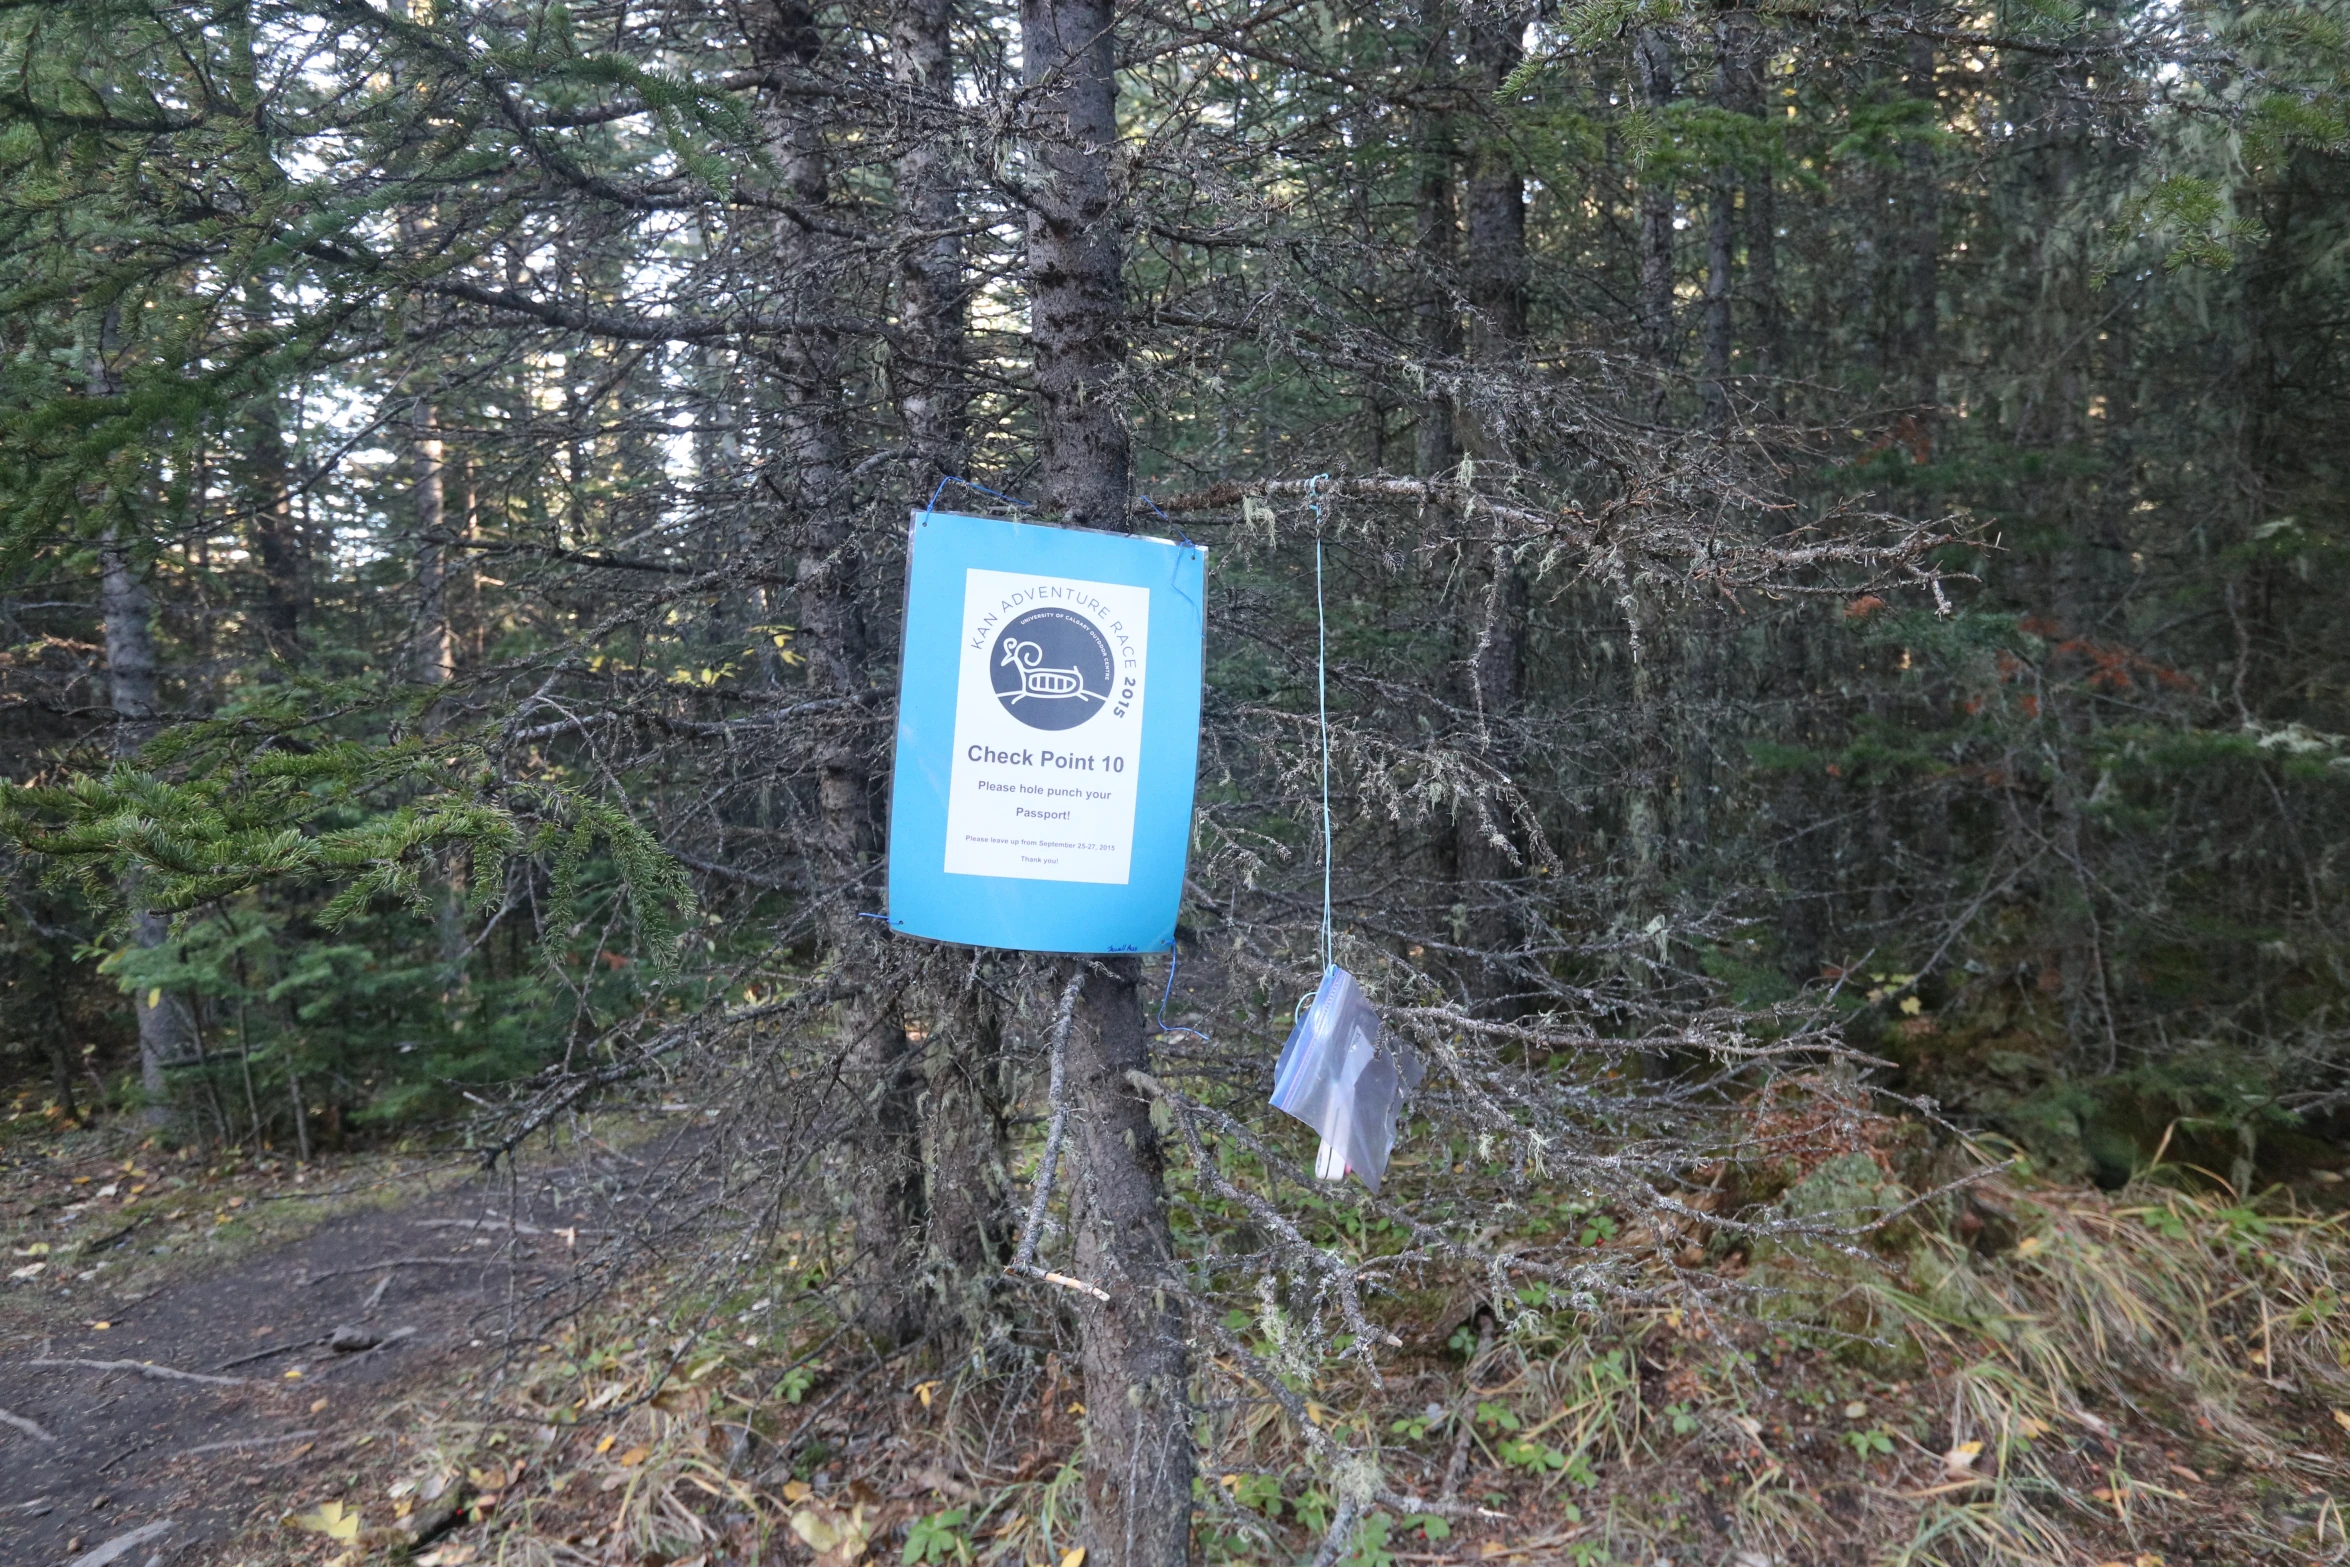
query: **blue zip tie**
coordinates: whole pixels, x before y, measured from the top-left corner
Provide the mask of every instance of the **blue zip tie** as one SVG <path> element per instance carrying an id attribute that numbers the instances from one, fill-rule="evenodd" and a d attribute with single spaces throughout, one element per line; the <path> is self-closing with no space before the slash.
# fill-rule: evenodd
<path id="1" fill-rule="evenodd" d="M 1183 528 L 1170 517 L 1145 493 L 1139 497 L 1161 520 L 1174 529 L 1186 545 L 1194 549 L 1199 548 Z"/>
<path id="2" fill-rule="evenodd" d="M 1032 504 L 957 476 L 948 475 L 941 478 L 924 510 L 925 517 L 935 513 L 936 503 L 948 485 L 953 484 L 1003 501 L 1016 507 L 1031 510 L 1038 509 Z"/>
<path id="3" fill-rule="evenodd" d="M 1170 951 L 1170 966 L 1165 989 L 1157 1013 L 1157 1031 L 1161 1034 L 1188 1034 L 1204 1043 L 1213 1044 L 1207 1035 L 1197 1030 L 1186 1027 L 1168 1025 L 1165 1014 L 1179 965 L 1179 952 L 1171 940 Z"/>

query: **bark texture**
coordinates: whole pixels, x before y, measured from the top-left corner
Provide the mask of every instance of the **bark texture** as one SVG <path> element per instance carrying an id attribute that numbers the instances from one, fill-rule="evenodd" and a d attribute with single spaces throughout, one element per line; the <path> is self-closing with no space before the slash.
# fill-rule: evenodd
<path id="1" fill-rule="evenodd" d="M 1637 206 L 1638 309 L 1644 349 L 1659 365 L 1672 363 L 1678 349 L 1674 320 L 1675 192 L 1670 175 L 1652 167 L 1640 176 Z M 1641 108 L 1653 115 L 1660 114 L 1676 97 L 1676 64 L 1671 37 L 1658 29 L 1642 29 L 1636 36 L 1634 55 L 1635 96 Z"/>
<path id="2" fill-rule="evenodd" d="M 1087 985 L 1067 1050 L 1079 1157 L 1076 1163 L 1077 1266 L 1111 1295 L 1108 1304 L 1079 1303 L 1086 1404 L 1086 1482 L 1080 1542 L 1092 1567 L 1178 1567 L 1189 1559 L 1192 1464 L 1184 1311 L 1175 1292 L 1162 1159 L 1146 1102 L 1127 1074 L 1148 1068 L 1135 959 L 1119 958 Z M 1045 503 L 1073 521 L 1123 528 L 1129 489 L 1129 437 L 1114 400 L 1126 354 L 1121 238 L 1110 180 L 1115 129 L 1114 8 L 1104 0 L 1023 0 L 1023 70 L 1036 95 L 1030 128 L 1039 174 L 1028 217 L 1032 346 Z"/>
<path id="3" fill-rule="evenodd" d="M 890 75 L 899 90 L 905 148 L 895 161 L 900 239 L 896 292 L 901 333 L 892 350 L 893 384 L 918 489 L 962 468 L 963 461 L 968 350 L 964 329 L 967 307 L 961 236 L 953 232 L 959 209 L 954 143 L 932 130 L 953 113 L 950 38 L 951 0 L 898 0 L 892 12 Z"/>
<path id="4" fill-rule="evenodd" d="M 880 843 L 880 785 L 863 730 L 845 725 L 827 730 L 816 751 L 819 861 L 834 895 L 826 926 L 836 964 L 861 980 L 841 1016 L 843 1081 L 865 1104 L 850 1124 L 856 1174 L 849 1200 L 859 1241 L 854 1266 L 860 1323 L 877 1340 L 897 1344 L 918 1331 L 921 1310 L 914 1286 L 922 1211 L 919 1054 L 905 1033 L 901 993 L 883 935 L 857 915 L 871 897 Z M 781 350 L 782 437 L 789 462 L 786 504 L 806 546 L 795 575 L 801 622 L 814 687 L 826 694 L 860 700 L 868 694 L 873 650 L 863 607 L 864 556 L 842 484 L 840 343 L 830 331 L 810 325 L 785 337 Z M 753 42 L 777 84 L 762 104 L 770 145 L 786 186 L 782 194 L 802 213 L 822 211 L 830 198 L 831 158 L 815 96 L 800 91 L 825 44 L 816 14 L 796 0 L 769 10 Z M 811 224 L 789 213 L 777 222 L 774 275 L 779 285 L 812 305 L 831 294 L 830 263 Z"/>
<path id="5" fill-rule="evenodd" d="M 101 612 L 109 678 L 109 700 L 116 717 L 114 750 L 118 756 L 132 757 L 157 727 L 159 682 L 149 594 L 118 529 L 109 529 L 101 546 Z M 150 986 L 133 992 L 140 1047 L 141 1081 L 151 1123 L 168 1122 L 166 1069 L 194 1057 L 196 1032 L 184 998 Z M 124 879 L 125 900 L 130 912 L 130 939 L 138 948 L 153 950 L 169 940 L 167 919 L 143 904 L 138 876 L 133 872 Z"/>
<path id="6" fill-rule="evenodd" d="M 1111 194 L 1111 160 L 1115 140 L 1114 7 L 1105 0 L 1025 0 L 1021 9 L 1024 77 L 1035 96 L 1029 129 L 1038 171 L 1028 210 L 1028 259 L 1031 291 L 1033 371 L 1043 490 L 1050 505 L 1075 523 L 1121 530 L 1125 523 L 1130 474 L 1129 440 L 1118 402 L 1127 345 L 1122 275 L 1123 238 Z"/>
<path id="7" fill-rule="evenodd" d="M 1188 1560 L 1194 1455 L 1190 1430 L 1185 1313 L 1175 1292 L 1174 1244 L 1166 1208 L 1162 1149 L 1145 1100 L 1128 1075 L 1149 1067 L 1135 959 L 1118 958 L 1086 985 L 1068 1047 L 1077 1143 L 1077 1272 L 1109 1292 L 1108 1304 L 1082 1303 L 1086 1422 L 1085 1509 L 1080 1537 L 1088 1563 L 1111 1567 L 1180 1567 Z"/>
<path id="8" fill-rule="evenodd" d="M 1416 194 L 1413 309 L 1424 380 L 1415 428 L 1415 472 L 1427 477 L 1450 471 L 1458 462 L 1452 398 L 1435 378 L 1460 351 L 1461 340 L 1453 277 L 1458 241 L 1455 127 L 1443 100 L 1452 82 L 1451 23 L 1446 0 L 1421 0 L 1418 13 L 1420 87 L 1425 104 L 1415 114 L 1414 135 L 1418 174 Z"/>

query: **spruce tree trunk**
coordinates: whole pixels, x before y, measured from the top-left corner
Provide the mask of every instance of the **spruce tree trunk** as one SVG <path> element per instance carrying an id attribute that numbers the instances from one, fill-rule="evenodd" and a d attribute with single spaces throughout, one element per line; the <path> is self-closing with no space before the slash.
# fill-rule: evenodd
<path id="1" fill-rule="evenodd" d="M 1765 151 L 1741 174 L 1742 213 L 1745 248 L 1745 294 L 1749 316 L 1746 338 L 1750 376 L 1778 375 L 1783 357 L 1783 313 L 1777 275 L 1777 213 L 1775 174 Z M 1733 109 L 1758 120 L 1767 120 L 1765 65 L 1769 50 L 1762 36 L 1749 28 L 1735 26 Z M 1779 400 L 1772 391 L 1772 408 L 1776 414 Z"/>
<path id="2" fill-rule="evenodd" d="M 1134 958 L 1112 958 L 1087 984 L 1067 1049 L 1078 1154 L 1073 1177 L 1078 1267 L 1111 1295 L 1107 1305 L 1079 1299 L 1086 1414 L 1084 1506 L 1080 1534 L 1089 1567 L 1179 1567 L 1188 1560 L 1193 1468 L 1184 1313 L 1169 1284 L 1174 1250 L 1159 1146 L 1144 1099 L 1127 1074 L 1149 1067 Z M 1126 357 L 1121 231 L 1109 188 L 1115 124 L 1114 7 L 1106 0 L 1022 0 L 1023 76 L 1035 94 L 1029 130 L 1037 168 L 1028 221 L 1032 338 L 1042 479 L 1047 503 L 1073 523 L 1121 530 L 1126 523 L 1130 459 L 1117 382 Z"/>
<path id="3" fill-rule="evenodd" d="M 1639 175 L 1637 251 L 1639 323 L 1644 350 L 1658 365 L 1669 365 L 1677 355 L 1673 314 L 1674 288 L 1675 194 L 1671 175 L 1653 167 Z M 1676 68 L 1670 36 L 1650 27 L 1636 33 L 1634 53 L 1635 96 L 1642 109 L 1660 115 L 1676 94 Z"/>
<path id="4" fill-rule="evenodd" d="M 1466 282 L 1471 312 L 1470 351 L 1481 370 L 1504 370 L 1523 357 L 1528 326 L 1525 176 L 1495 96 L 1522 59 L 1523 15 L 1512 10 L 1480 14 L 1469 29 L 1469 57 L 1485 120 L 1473 154 L 1467 186 Z M 1506 775 L 1511 767 L 1510 725 L 1521 694 L 1528 590 L 1522 572 L 1497 537 L 1463 577 L 1468 587 L 1464 631 L 1468 693 L 1476 724 L 1474 746 L 1488 765 Z M 1470 812 L 1455 817 L 1457 901 L 1466 912 L 1462 931 L 1479 956 L 1464 968 L 1473 995 L 1497 1015 L 1515 1015 L 1515 979 L 1505 954 L 1518 945 L 1521 928 L 1511 884 L 1521 868 L 1499 837 L 1501 825 Z M 1514 466 L 1519 453 L 1500 422 L 1505 410 L 1480 402 L 1485 418 L 1466 422 L 1459 434 L 1478 458 Z"/>
<path id="5" fill-rule="evenodd" d="M 1736 170 L 1727 162 L 1715 164 L 1709 177 L 1707 263 L 1704 290 L 1701 381 L 1706 425 L 1716 430 L 1726 430 L 1732 419 L 1729 381 L 1735 347 L 1732 298 L 1738 191 Z M 1715 105 L 1729 112 L 1737 112 L 1745 35 L 1739 25 L 1727 21 L 1716 23 L 1717 64 L 1715 90 Z"/>
<path id="6" fill-rule="evenodd" d="M 897 278 L 900 337 L 893 349 L 892 378 L 917 486 L 926 495 L 938 479 L 962 467 L 968 354 L 964 328 L 967 298 L 960 236 L 952 232 L 960 214 L 952 145 L 934 133 L 932 124 L 953 112 L 950 43 L 951 0 L 897 0 L 892 13 L 891 80 L 901 88 L 900 111 L 906 118 L 906 147 L 895 163 L 901 239 Z"/>
<path id="7" fill-rule="evenodd" d="M 148 594 L 118 528 L 108 528 L 101 545 L 100 605 L 115 726 L 113 749 L 118 757 L 131 757 L 156 730 L 158 677 Z M 141 1077 L 148 1122 L 160 1126 L 170 1122 L 165 1070 L 194 1056 L 194 1033 L 184 997 L 151 987 L 139 987 L 133 996 L 140 1046 Z M 141 879 L 135 871 L 124 876 L 123 890 L 130 923 L 130 939 L 139 948 L 153 950 L 168 941 L 168 920 L 143 904 Z"/>
<path id="8" fill-rule="evenodd" d="M 1450 360 L 1460 351 L 1460 335 L 1452 284 L 1458 223 L 1454 166 L 1457 153 L 1451 115 L 1439 102 L 1423 106 L 1415 116 L 1416 189 L 1414 310 L 1417 339 L 1424 364 L 1433 368 Z M 1459 462 L 1451 398 L 1433 382 L 1423 387 L 1415 433 L 1415 472 L 1427 478 L 1447 473 Z M 1419 0 L 1420 92 L 1439 101 L 1451 88 L 1450 23 L 1446 0 Z"/>
<path id="9" fill-rule="evenodd" d="M 109 525 L 100 544 L 100 614 L 109 680 L 109 704 L 113 711 L 112 751 L 119 758 L 131 758 L 154 733 L 158 716 L 158 669 L 153 640 L 151 603 L 139 570 L 118 525 Z M 166 1068 L 192 1056 L 194 1047 L 193 1021 L 181 997 L 152 987 L 141 987 L 132 994 L 139 1039 L 144 1115 L 151 1125 L 164 1126 L 172 1119 L 167 1099 Z M 168 938 L 168 921 L 143 903 L 141 879 L 134 870 L 124 875 L 122 887 L 132 944 L 147 951 L 162 946 Z M 111 396 L 116 389 L 108 359 L 119 334 L 119 316 L 108 310 L 88 379 L 93 396 Z"/>
<path id="10" fill-rule="evenodd" d="M 307 564 L 293 514 L 283 434 L 274 392 L 255 400 L 246 410 L 247 493 L 252 513 L 253 554 L 262 571 L 261 633 L 271 656 L 290 661 L 298 651 L 305 608 Z"/>
<path id="11" fill-rule="evenodd" d="M 412 411 L 410 454 L 416 549 L 417 612 L 410 650 L 410 678 L 417 684 L 435 686 L 447 683 L 454 674 L 453 644 L 449 618 L 447 553 L 445 452 L 436 408 L 421 398 Z"/>
<path id="12" fill-rule="evenodd" d="M 1183 1567 L 1188 1560 L 1195 1457 L 1190 1430 L 1185 1312 L 1166 1284 L 1174 1277 L 1174 1245 L 1166 1208 L 1163 1155 L 1146 1103 L 1127 1074 L 1149 1069 L 1135 958 L 1107 959 L 1108 976 L 1088 980 L 1068 1046 L 1076 1147 L 1076 1263 L 1080 1276 L 1098 1283 L 1111 1297 L 1107 1304 L 1080 1302 L 1086 1416 L 1084 1505 L 1080 1534 L 1089 1567 Z"/>
<path id="13" fill-rule="evenodd" d="M 836 965 L 857 981 L 841 1018 L 842 1080 L 863 1100 L 850 1127 L 850 1203 L 858 1238 L 853 1272 L 861 1326 L 882 1343 L 900 1343 L 918 1331 L 919 1303 L 913 1287 L 922 1201 L 918 1056 L 908 1039 L 885 936 L 859 914 L 876 894 L 882 795 L 864 732 L 845 725 L 827 729 L 816 756 L 818 857 L 826 884 L 837 889 L 826 923 Z M 806 546 L 795 575 L 801 627 L 814 686 L 825 694 L 861 700 L 872 685 L 873 647 L 863 608 L 864 564 L 841 454 L 841 363 L 836 334 L 808 326 L 781 344 L 782 426 L 792 507 Z M 809 72 L 825 46 L 815 13 L 800 0 L 786 0 L 765 13 L 752 41 L 761 63 L 777 78 L 764 106 L 769 144 L 785 180 L 784 196 L 804 212 L 820 212 L 830 200 L 831 158 Z M 806 314 L 820 314 L 835 286 L 817 229 L 787 214 L 775 226 L 775 278 Z"/>
<path id="14" fill-rule="evenodd" d="M 1513 9 L 1482 13 L 1470 28 L 1469 53 L 1485 118 L 1468 179 L 1468 292 L 1472 315 L 1472 347 L 1484 359 L 1514 358 L 1522 352 L 1528 324 L 1525 177 L 1502 107 L 1494 102 L 1505 81 L 1521 62 L 1524 16 Z"/>
<path id="15" fill-rule="evenodd" d="M 967 300 L 959 222 L 958 170 L 950 143 L 933 126 L 952 115 L 951 0 L 897 0 L 891 13 L 891 68 L 904 148 L 894 163 L 900 245 L 896 277 L 899 335 L 892 347 L 891 382 L 908 450 L 912 500 L 926 501 L 941 478 L 960 472 L 964 464 L 968 365 Z M 1002 1088 L 1002 1027 L 994 997 L 973 975 L 934 1002 L 931 1031 L 922 1054 L 921 1124 L 925 1273 L 933 1282 L 928 1325 L 937 1334 L 979 1322 L 1011 1248 L 1010 1147 Z"/>
<path id="16" fill-rule="evenodd" d="M 928 1244 L 925 1265 L 936 1278 L 936 1294 L 930 1306 L 930 1327 L 938 1333 L 981 1323 L 986 1314 L 986 1303 L 1012 1253 L 1013 1227 L 1007 1106 L 1002 1086 L 1003 1058 L 1002 1020 L 994 997 L 986 987 L 972 981 L 942 1001 L 924 1051 L 923 1150 Z"/>
<path id="17" fill-rule="evenodd" d="M 1905 223 L 1901 237 L 1904 365 L 1896 368 L 1904 375 L 1918 428 L 1913 448 L 1922 461 L 1931 457 L 1939 395 L 1940 348 L 1938 296 L 1939 290 L 1940 209 L 1938 181 L 1933 146 L 1922 141 L 1909 144 L 1903 154 Z M 1937 98 L 1934 41 L 1920 34 L 1905 40 L 1905 90 L 1910 97 L 1931 102 Z"/>

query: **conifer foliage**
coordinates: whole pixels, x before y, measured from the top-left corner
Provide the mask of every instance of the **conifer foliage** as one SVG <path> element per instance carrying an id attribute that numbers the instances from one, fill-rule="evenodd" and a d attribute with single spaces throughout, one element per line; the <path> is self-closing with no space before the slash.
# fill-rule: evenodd
<path id="1" fill-rule="evenodd" d="M 190 1139 L 312 1147 L 457 1119 L 502 1149 L 657 1061 L 694 1061 L 807 1128 L 769 1166 L 790 1201 L 837 1201 L 867 1260 L 844 1279 L 877 1342 L 1005 1338 L 1015 1119 L 1071 1123 L 1058 1230 L 1030 1236 L 1114 1300 L 1081 1322 L 1092 1418 L 1090 1562 L 1183 1561 L 1191 1492 L 1186 1345 L 1217 1343 L 1218 1300 L 1268 1277 L 1371 1354 L 1356 1276 L 1220 1172 L 1218 1149 L 1281 1158 L 1258 1104 L 1294 1001 L 1314 984 L 1320 889 L 1318 681 L 1328 680 L 1339 955 L 1432 1064 L 1421 1109 L 1536 1179 L 1654 1213 L 1708 1149 L 1702 1115 L 1797 1061 L 1942 1104 L 2047 1163 L 2115 1178 L 2174 1120 L 2244 1173 L 2344 1112 L 2350 520 L 2350 51 L 2339 4 L 1745 6 L 912 1 L 26 0 L 0 13 L 0 1034 L 67 1116 L 111 1101 Z M 906 515 L 940 503 L 1209 544 L 1209 693 L 1176 1011 L 1209 1039 L 1160 1032 L 1158 962 L 1046 963 L 893 942 L 878 909 Z M 1164 1197 L 1168 1161 L 1257 1213 L 1270 1261 L 1181 1258 Z M 1478 1260 L 1473 1224 L 1405 1214 L 1416 1255 Z M 1339 1457 L 1337 1540 L 1387 1482 Z M 1630 1286 L 1599 1260 L 1542 1278 L 1565 1301 Z"/>

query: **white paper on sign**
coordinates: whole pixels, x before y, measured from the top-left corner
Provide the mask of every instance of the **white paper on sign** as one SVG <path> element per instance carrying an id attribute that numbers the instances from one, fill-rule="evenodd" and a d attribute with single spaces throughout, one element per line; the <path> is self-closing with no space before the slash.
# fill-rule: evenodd
<path id="1" fill-rule="evenodd" d="M 973 568 L 966 570 L 943 869 L 952 874 L 1125 885 L 1129 881 L 1141 764 L 1150 595 L 1147 587 Z"/>

